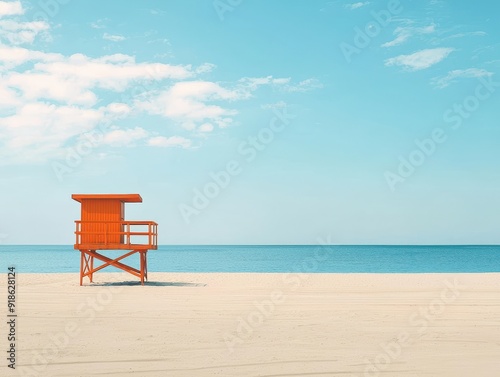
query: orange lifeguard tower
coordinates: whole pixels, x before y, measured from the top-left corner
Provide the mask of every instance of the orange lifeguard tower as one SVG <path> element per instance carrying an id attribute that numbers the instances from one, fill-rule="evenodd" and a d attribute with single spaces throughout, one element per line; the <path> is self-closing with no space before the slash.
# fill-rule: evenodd
<path id="1" fill-rule="evenodd" d="M 93 283 L 93 274 L 98 271 L 108 266 L 113 266 L 139 277 L 142 285 L 147 277 L 147 251 L 151 249 L 157 250 L 157 223 L 152 221 L 124 221 L 125 203 L 134 203 L 143 202 L 140 194 L 74 194 L 71 198 L 81 203 L 81 220 L 76 220 L 76 240 L 74 248 L 81 251 L 80 285 L 84 284 L 82 279 L 87 276 Z M 138 252 L 140 256 L 140 270 L 124 264 L 120 260 Z M 111 259 L 97 252 L 101 250 L 132 250 L 117 258 Z M 100 259 L 104 263 L 94 268 L 94 258 Z"/>

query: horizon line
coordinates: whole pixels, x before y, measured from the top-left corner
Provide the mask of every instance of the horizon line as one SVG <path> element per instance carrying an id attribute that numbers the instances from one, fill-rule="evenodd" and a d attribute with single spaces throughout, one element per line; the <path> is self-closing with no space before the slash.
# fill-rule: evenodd
<path id="1" fill-rule="evenodd" d="M 158 244 L 158 246 L 500 246 L 500 244 L 490 244 L 484 243 L 486 244 Z M 0 247 L 5 246 L 67 246 L 74 247 L 74 244 L 0 244 Z M 153 249 L 147 249 L 150 250 L 155 250 Z"/>

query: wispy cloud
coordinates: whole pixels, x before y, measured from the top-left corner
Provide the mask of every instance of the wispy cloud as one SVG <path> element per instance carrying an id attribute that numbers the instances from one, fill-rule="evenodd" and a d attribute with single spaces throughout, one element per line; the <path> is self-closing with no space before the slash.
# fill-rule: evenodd
<path id="1" fill-rule="evenodd" d="M 442 38 L 441 40 L 445 40 L 458 38 L 471 37 L 480 37 L 485 36 L 488 34 L 486 32 L 482 31 L 475 31 L 473 32 L 466 32 L 458 33 L 451 35 L 447 37 Z"/>
<path id="2" fill-rule="evenodd" d="M 160 136 L 149 138 L 148 143 L 149 146 L 158 147 L 175 147 L 188 148 L 192 146 L 192 141 L 186 138 L 179 136 L 172 136 L 170 137 Z"/>
<path id="3" fill-rule="evenodd" d="M 113 146 L 118 147 L 128 147 L 133 146 L 139 141 L 145 138 L 149 135 L 148 131 L 140 127 L 136 127 L 132 129 L 119 129 L 118 127 L 114 127 L 111 131 L 104 135 L 103 139 L 103 143 Z"/>
<path id="4" fill-rule="evenodd" d="M 198 127 L 198 131 L 204 133 L 209 133 L 213 131 L 214 130 L 214 126 L 210 123 L 205 123 Z"/>
<path id="5" fill-rule="evenodd" d="M 109 19 L 100 19 L 90 24 L 91 28 L 96 29 L 102 29 L 106 28 L 106 25 L 105 25 L 108 20 Z"/>
<path id="6" fill-rule="evenodd" d="M 264 109 L 268 110 L 269 109 L 282 109 L 287 107 L 288 106 L 286 102 L 282 101 L 278 101 L 278 102 L 266 104 L 261 105 L 261 108 Z"/>
<path id="7" fill-rule="evenodd" d="M 403 43 L 412 37 L 417 35 L 426 34 L 430 34 L 435 32 L 435 25 L 431 25 L 424 27 L 411 27 L 413 26 L 398 27 L 395 29 L 393 34 L 396 36 L 394 40 L 382 44 L 382 47 L 392 47 Z"/>
<path id="8" fill-rule="evenodd" d="M 385 61 L 385 66 L 401 66 L 411 71 L 415 71 L 419 70 L 426 69 L 440 62 L 446 58 L 450 53 L 455 50 L 452 48 L 436 48 L 432 49 L 426 49 L 418 51 L 412 54 L 406 55 L 401 55 L 396 57 L 390 58 Z"/>
<path id="9" fill-rule="evenodd" d="M 440 78 L 436 78 L 432 80 L 433 85 L 439 88 L 444 88 L 457 81 L 462 78 L 475 78 L 492 76 L 494 74 L 484 69 L 472 68 L 461 70 L 453 70 L 449 72 L 446 76 Z"/>
<path id="10" fill-rule="evenodd" d="M 261 86 L 266 85 L 278 86 L 288 84 L 291 80 L 291 78 L 275 78 L 272 76 L 267 76 L 265 77 L 245 77 L 240 79 L 239 82 L 244 88 L 252 91 L 256 89 Z"/>
<path id="11" fill-rule="evenodd" d="M 323 87 L 323 84 L 318 80 L 314 78 L 310 78 L 299 82 L 300 83 L 293 85 L 295 84 L 286 85 L 284 88 L 285 91 L 292 92 L 305 92 L 310 91 L 315 89 L 319 89 Z"/>
<path id="12" fill-rule="evenodd" d="M 108 40 L 114 42 L 118 42 L 126 40 L 127 39 L 123 36 L 119 35 L 114 35 L 106 33 L 104 33 L 103 38 L 103 39 Z"/>
<path id="13" fill-rule="evenodd" d="M 489 64 L 498 65 L 500 64 L 500 59 L 494 59 L 496 60 L 492 60 L 484 62 L 484 64 L 489 65 Z"/>
<path id="14" fill-rule="evenodd" d="M 166 11 L 159 9 L 155 8 L 157 9 L 151 9 L 150 8 L 149 13 L 156 16 L 157 15 L 162 15 L 167 13 Z"/>
<path id="15" fill-rule="evenodd" d="M 114 147 L 132 147 L 143 144 L 153 147 L 177 147 L 188 148 L 192 146 L 192 141 L 184 137 L 178 136 L 169 136 L 171 137 L 152 135 L 151 132 L 141 127 L 138 127 L 126 129 L 121 129 L 115 126 L 111 131 L 104 135 L 103 139 L 103 143 Z"/>
<path id="16" fill-rule="evenodd" d="M 208 73 L 212 71 L 216 68 L 216 65 L 211 63 L 204 63 L 197 67 L 195 71 L 197 74 L 201 74 Z"/>
<path id="17" fill-rule="evenodd" d="M 324 87 L 323 84 L 318 80 L 314 78 L 306 79 L 295 84 L 292 82 L 291 78 L 275 78 L 272 76 L 268 76 L 266 77 L 261 77 L 255 78 L 245 77 L 239 80 L 240 86 L 246 90 L 254 91 L 259 87 L 265 85 L 269 85 L 277 88 L 283 91 L 288 92 L 304 92 Z"/>
<path id="18" fill-rule="evenodd" d="M 366 1 L 364 2 L 357 2 L 353 3 L 345 4 L 345 8 L 352 10 L 358 9 L 362 7 L 370 4 L 370 2 Z"/>
<path id="19" fill-rule="evenodd" d="M 149 39 L 149 36 L 147 35 L 144 36 L 147 38 L 148 38 L 147 43 L 150 44 L 156 44 L 154 45 L 162 44 L 169 45 L 170 47 L 170 42 L 167 38 L 163 38 Z"/>

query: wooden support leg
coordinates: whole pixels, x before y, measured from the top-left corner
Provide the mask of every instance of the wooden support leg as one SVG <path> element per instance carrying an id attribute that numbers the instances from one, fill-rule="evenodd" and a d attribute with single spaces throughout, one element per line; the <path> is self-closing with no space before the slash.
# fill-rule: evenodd
<path id="1" fill-rule="evenodd" d="M 90 263 L 89 272 L 90 272 L 89 277 L 91 284 L 93 281 L 94 264 L 94 257 L 92 256 L 90 256 Z M 91 250 L 94 251 L 96 250 Z"/>
<path id="2" fill-rule="evenodd" d="M 93 256 L 89 255 L 86 250 L 80 250 L 81 254 L 81 259 L 80 280 L 80 286 L 83 285 L 83 278 L 88 275 L 91 283 L 93 281 L 92 277 L 93 271 Z"/>
<path id="3" fill-rule="evenodd" d="M 145 271 L 145 260 L 144 256 L 145 254 L 142 250 L 140 253 L 140 273 L 141 285 L 144 285 Z"/>
<path id="4" fill-rule="evenodd" d="M 81 250 L 80 249 L 81 255 L 81 260 L 80 277 L 80 286 L 82 286 L 83 282 L 83 277 L 84 261 L 84 252 Z"/>

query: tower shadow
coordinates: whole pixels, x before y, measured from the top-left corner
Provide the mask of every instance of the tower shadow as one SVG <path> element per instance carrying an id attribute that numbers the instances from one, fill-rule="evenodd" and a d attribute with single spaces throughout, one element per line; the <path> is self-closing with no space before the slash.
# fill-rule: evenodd
<path id="1" fill-rule="evenodd" d="M 200 283 L 178 282 L 167 282 L 149 281 L 145 281 L 144 286 L 168 287 L 203 287 L 208 284 Z M 103 282 L 91 283 L 87 286 L 141 286 L 141 281 L 121 281 L 119 282 Z"/>

